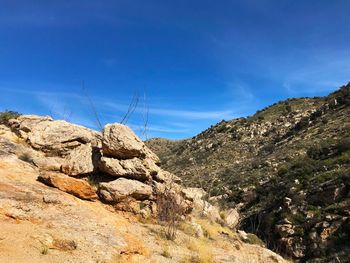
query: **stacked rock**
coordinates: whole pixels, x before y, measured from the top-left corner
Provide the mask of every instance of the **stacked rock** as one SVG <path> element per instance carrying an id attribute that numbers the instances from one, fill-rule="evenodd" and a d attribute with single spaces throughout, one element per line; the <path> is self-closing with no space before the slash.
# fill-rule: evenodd
<path id="1" fill-rule="evenodd" d="M 38 167 L 40 175 L 37 180 L 83 199 L 92 200 L 99 198 L 103 202 L 111 204 L 118 209 L 151 214 L 156 212 L 156 196 L 160 193 L 171 183 L 172 189 L 181 195 L 180 179 L 174 175 L 161 169 L 159 159 L 135 134 L 129 127 L 118 123 L 106 125 L 101 133 L 63 121 L 55 121 L 48 117 L 44 117 L 28 115 L 23 115 L 11 122 L 11 129 L 22 138 L 36 151 L 33 157 L 33 163 Z M 184 202 L 187 206 L 189 202 Z"/>

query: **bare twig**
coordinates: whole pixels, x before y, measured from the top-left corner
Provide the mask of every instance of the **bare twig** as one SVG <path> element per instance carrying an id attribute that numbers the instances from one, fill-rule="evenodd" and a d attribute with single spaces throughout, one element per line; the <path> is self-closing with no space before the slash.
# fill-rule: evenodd
<path id="1" fill-rule="evenodd" d="M 138 92 L 135 92 L 131 101 L 129 105 L 128 109 L 126 113 L 122 119 L 120 123 L 122 124 L 126 124 L 128 121 L 130 117 L 134 112 L 138 105 L 139 101 L 139 96 Z"/>
<path id="2" fill-rule="evenodd" d="M 181 216 L 185 214 L 184 203 L 183 205 L 184 200 L 176 193 L 176 189 L 173 178 L 170 178 L 170 183 L 169 181 L 162 192 L 157 194 L 157 207 L 158 219 L 160 223 L 164 225 L 164 229 L 166 238 L 170 240 L 174 240 L 176 238 L 178 226 Z"/>
<path id="3" fill-rule="evenodd" d="M 95 106 L 88 93 L 85 87 L 85 85 L 84 80 L 83 80 L 81 85 L 82 89 L 85 94 L 85 95 L 88 100 L 92 111 L 95 117 L 95 119 L 101 131 L 103 128 L 101 122 L 96 110 Z"/>
<path id="4" fill-rule="evenodd" d="M 146 139 L 144 140 L 147 140 L 148 122 L 149 112 L 149 105 L 147 103 L 146 97 L 146 93 L 144 93 L 144 101 L 143 118 L 142 136 Z"/>

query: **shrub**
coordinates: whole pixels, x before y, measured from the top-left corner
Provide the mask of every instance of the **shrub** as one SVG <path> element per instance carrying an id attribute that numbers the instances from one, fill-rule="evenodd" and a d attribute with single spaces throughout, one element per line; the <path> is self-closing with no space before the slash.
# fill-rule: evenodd
<path id="1" fill-rule="evenodd" d="M 19 159 L 25 162 L 29 163 L 33 163 L 33 158 L 30 153 L 26 152 L 23 153 L 18 156 Z"/>
<path id="2" fill-rule="evenodd" d="M 289 104 L 285 106 L 286 112 L 289 113 L 292 111 L 292 108 Z"/>
<path id="3" fill-rule="evenodd" d="M 275 149 L 275 145 L 272 143 L 268 143 L 270 144 L 267 144 L 261 148 L 260 152 L 259 150 L 259 155 L 267 154 L 271 154 L 273 153 Z"/>
<path id="4" fill-rule="evenodd" d="M 5 110 L 4 112 L 0 112 L 0 124 L 4 124 L 7 125 L 9 120 L 12 119 L 14 119 L 20 116 L 20 114 L 18 112 L 14 111 Z"/>
<path id="5" fill-rule="evenodd" d="M 46 246 L 43 246 L 40 251 L 41 254 L 43 255 L 47 255 L 49 250 L 50 249 Z"/>
<path id="6" fill-rule="evenodd" d="M 345 139 L 339 142 L 338 143 L 336 146 L 337 151 L 338 153 L 342 153 L 348 150 L 350 150 L 350 139 L 348 138 Z"/>
<path id="7" fill-rule="evenodd" d="M 296 131 L 300 131 L 301 130 L 309 125 L 309 121 L 308 118 L 304 117 L 306 118 L 303 118 L 296 124 L 294 128 Z"/>
<path id="8" fill-rule="evenodd" d="M 226 234 L 227 236 L 234 237 L 234 236 L 233 232 L 229 229 L 220 225 L 220 224 L 214 222 L 208 221 L 209 220 L 202 218 L 204 219 L 197 219 L 196 222 L 200 225 L 203 230 L 206 237 L 210 239 L 214 240 L 221 234 Z"/>
<path id="9" fill-rule="evenodd" d="M 215 263 L 214 258 L 211 250 L 208 243 L 205 240 L 201 239 L 196 239 L 192 238 L 188 240 L 187 247 L 190 250 L 197 253 L 197 255 L 192 255 L 190 260 L 189 262 L 193 263 L 197 262 L 198 263 Z"/>
<path id="10" fill-rule="evenodd" d="M 167 258 L 171 258 L 171 255 L 169 251 L 169 247 L 168 246 L 164 246 L 163 249 L 162 253 L 160 254 L 164 257 Z"/>
<path id="11" fill-rule="evenodd" d="M 175 240 L 179 223 L 181 218 L 186 212 L 184 208 L 184 203 L 183 205 L 184 200 L 177 194 L 175 190 L 173 180 L 165 187 L 164 192 L 158 193 L 156 202 L 157 204 L 157 209 L 158 221 L 164 225 L 164 230 L 166 238 L 170 240 Z"/>
<path id="12" fill-rule="evenodd" d="M 265 243 L 258 237 L 254 234 L 250 233 L 247 234 L 247 239 L 245 241 L 246 243 L 258 245 L 264 247 L 265 247 Z"/>
<path id="13" fill-rule="evenodd" d="M 341 154 L 346 151 L 350 150 L 350 138 L 346 138 L 342 140 L 337 142 L 331 140 L 323 142 L 321 145 L 315 145 L 310 147 L 307 151 L 307 155 L 311 158 L 315 160 L 324 160 Z"/>

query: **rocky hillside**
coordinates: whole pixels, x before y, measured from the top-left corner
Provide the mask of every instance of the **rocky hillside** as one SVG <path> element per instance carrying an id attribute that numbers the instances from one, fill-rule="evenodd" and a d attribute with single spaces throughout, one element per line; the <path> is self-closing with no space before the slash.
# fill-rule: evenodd
<path id="1" fill-rule="evenodd" d="M 197 188 L 183 188 L 179 178 L 159 167 L 159 159 L 127 126 L 116 124 L 106 125 L 101 133 L 63 121 L 55 121 L 48 117 L 25 115 L 20 116 L 9 112 L 0 115 L 0 262 L 153 262 L 286 262 L 283 258 L 264 247 L 256 236 L 242 231 L 236 231 L 236 226 L 239 220 L 237 211 L 233 209 L 224 211 L 226 216 L 222 217 L 217 207 L 211 205 L 204 200 L 204 190 Z M 175 226 L 175 236 L 168 236 L 169 226 Z"/>
<path id="2" fill-rule="evenodd" d="M 239 209 L 242 217 L 241 228 L 256 233 L 270 248 L 294 259 L 304 262 L 349 262 L 350 248 L 350 117 L 350 83 L 326 97 L 291 99 L 271 105 L 250 117 L 220 122 L 193 138 L 179 141 L 172 141 L 161 139 L 152 139 L 145 143 L 160 156 L 164 168 L 179 175 L 187 185 L 202 185 L 208 192 L 212 201 L 220 201 L 222 206 L 235 207 Z"/>

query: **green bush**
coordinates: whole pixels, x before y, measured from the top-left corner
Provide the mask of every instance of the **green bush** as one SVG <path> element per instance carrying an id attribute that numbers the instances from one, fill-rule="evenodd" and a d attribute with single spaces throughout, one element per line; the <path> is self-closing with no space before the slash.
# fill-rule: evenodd
<path id="1" fill-rule="evenodd" d="M 20 116 L 20 114 L 19 113 L 15 111 L 5 110 L 4 112 L 0 112 L 0 124 L 4 124 L 6 125 L 10 119 L 14 119 Z"/>
<path id="2" fill-rule="evenodd" d="M 338 141 L 333 141 L 331 140 L 323 142 L 321 145 L 316 145 L 312 146 L 307 150 L 307 154 L 311 159 L 318 160 L 323 160 L 334 157 L 341 154 L 346 151 L 350 150 L 350 138 L 346 138 Z"/>
<path id="3" fill-rule="evenodd" d="M 251 244 L 260 245 L 258 246 L 264 247 L 266 246 L 264 242 L 257 236 L 255 234 L 249 233 L 247 235 L 247 239 L 245 241 L 246 243 Z"/>
<path id="4" fill-rule="evenodd" d="M 266 145 L 261 148 L 259 152 L 259 155 L 263 155 L 266 154 L 264 155 L 272 154 L 275 150 L 275 145 L 272 143 L 270 143 Z"/>
<path id="5" fill-rule="evenodd" d="M 286 112 L 289 113 L 292 111 L 292 108 L 288 103 L 285 107 Z"/>

